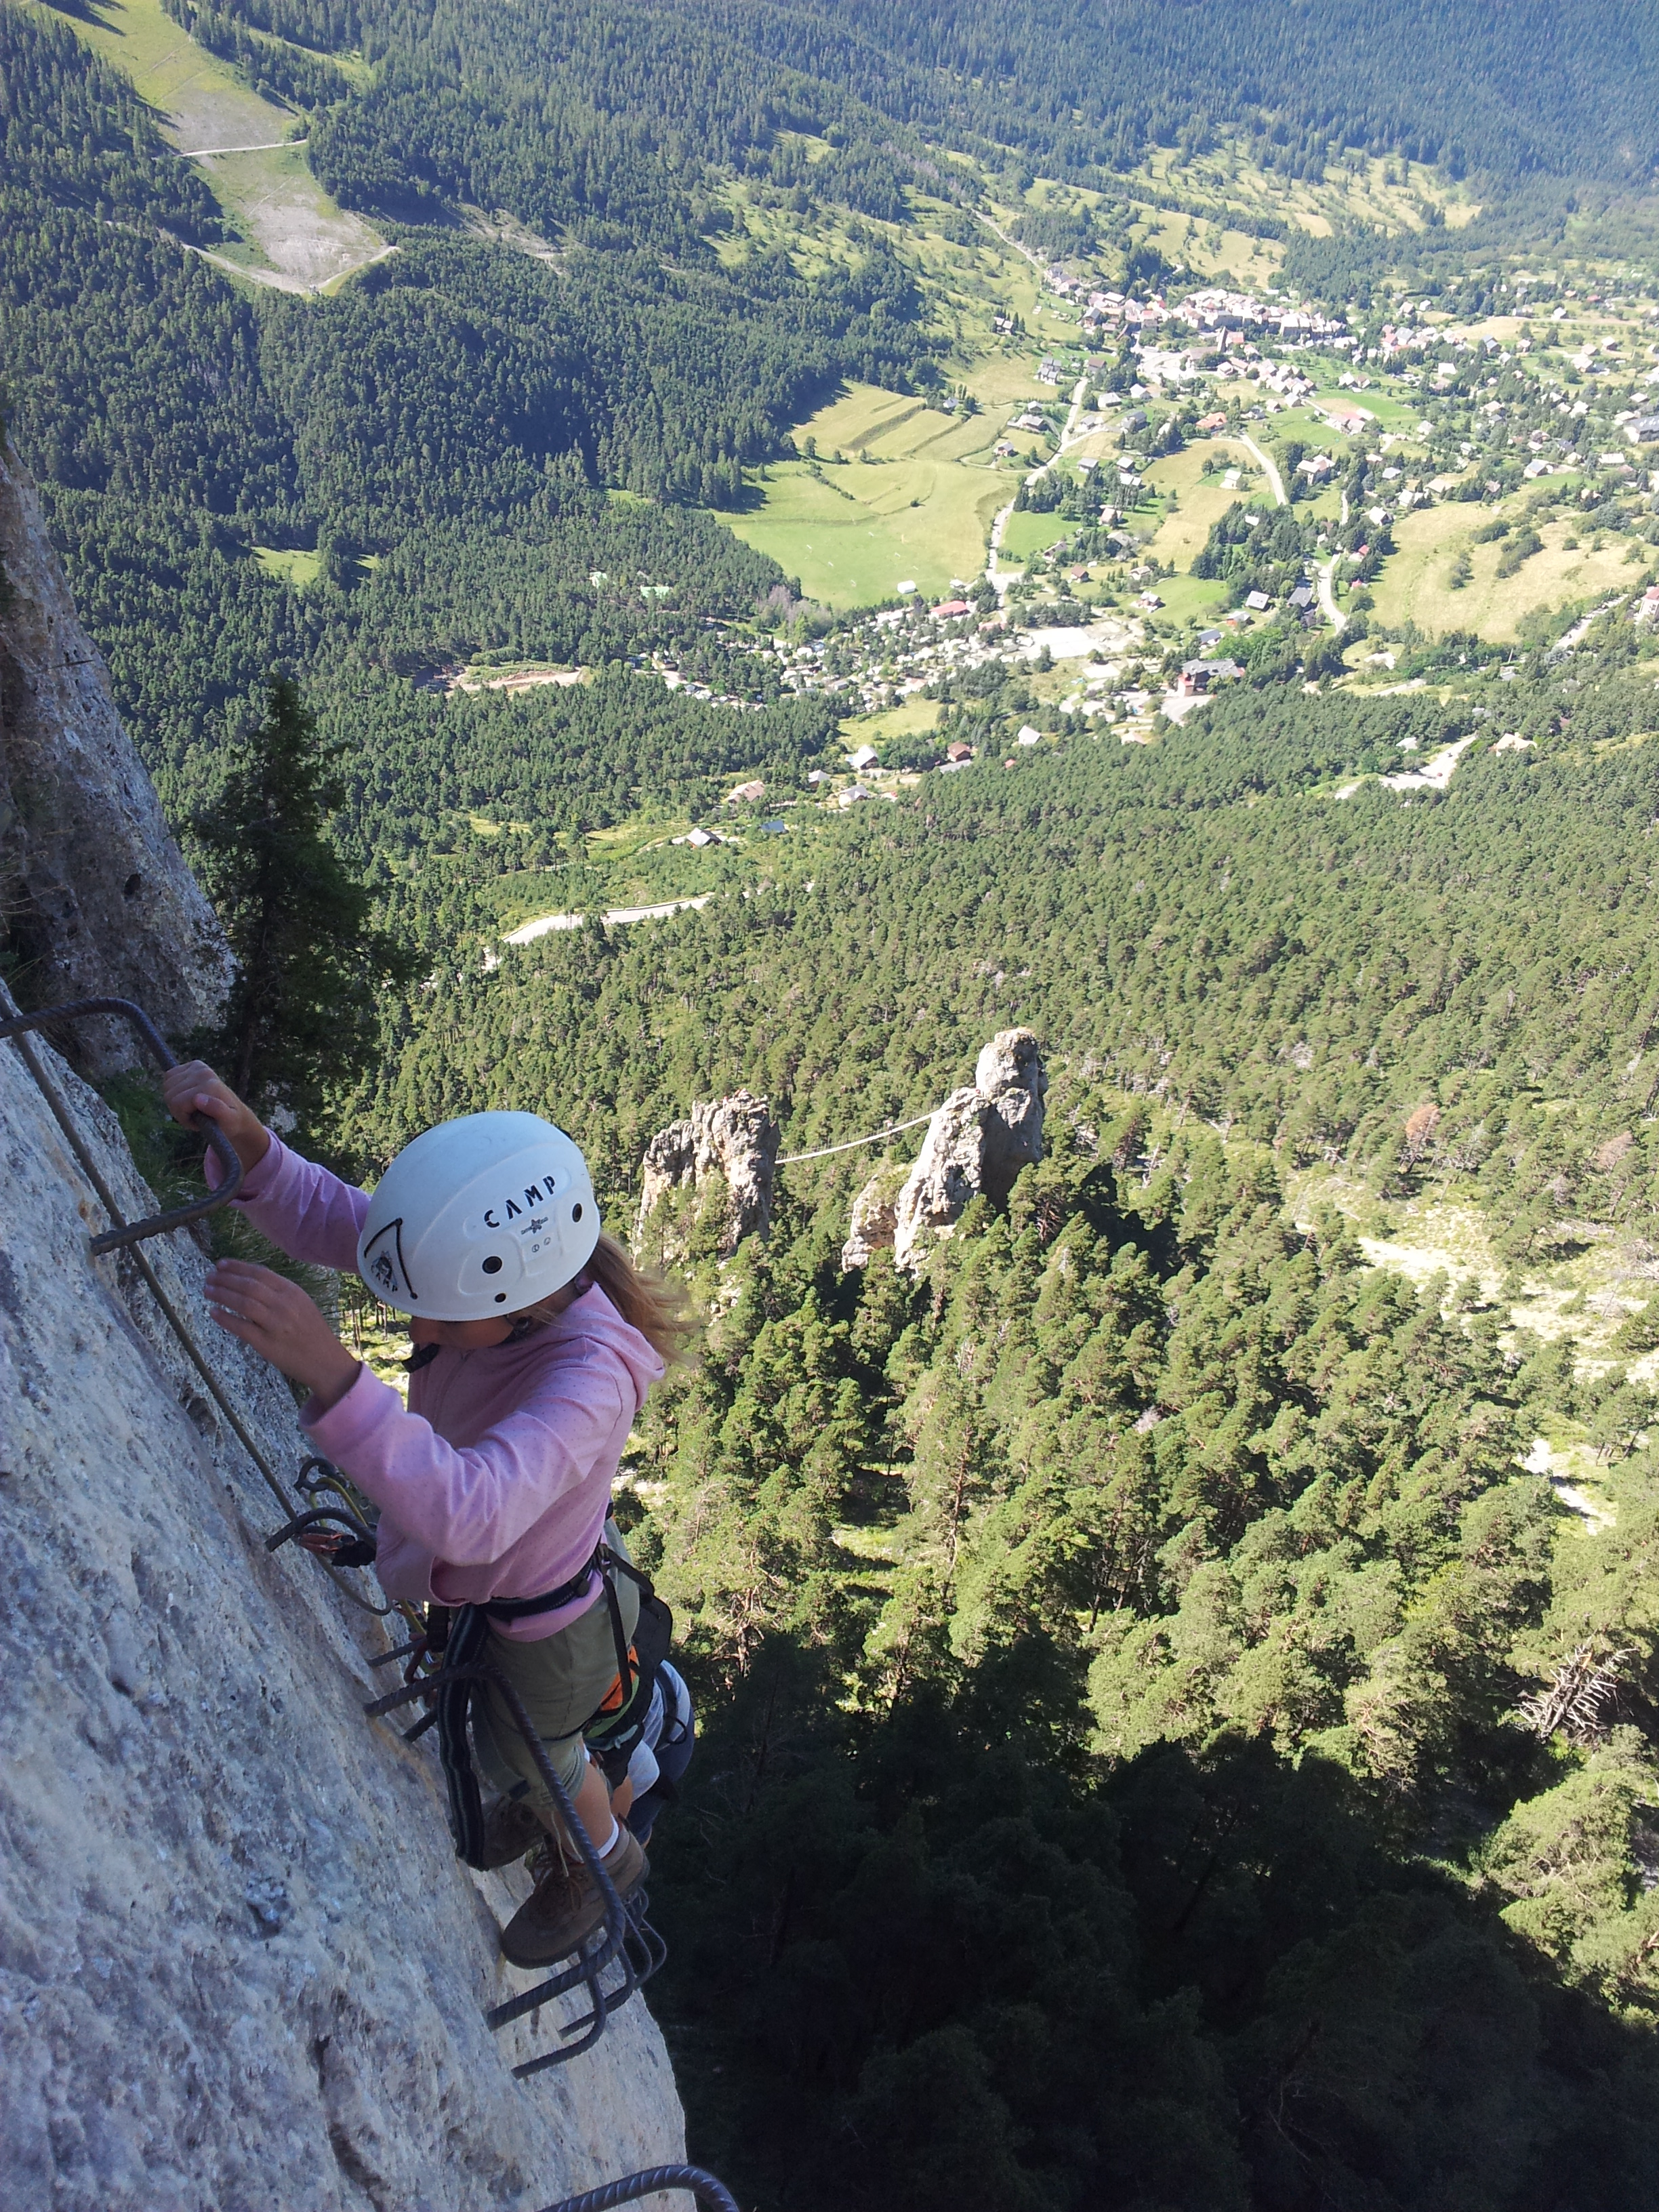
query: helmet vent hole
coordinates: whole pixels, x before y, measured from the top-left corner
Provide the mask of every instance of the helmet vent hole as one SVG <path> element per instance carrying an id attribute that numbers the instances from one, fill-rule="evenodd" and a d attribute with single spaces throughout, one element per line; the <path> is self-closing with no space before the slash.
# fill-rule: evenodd
<path id="1" fill-rule="evenodd" d="M 503 1292 L 495 1294 L 495 1303 L 506 1303 L 507 1293 Z"/>
<path id="2" fill-rule="evenodd" d="M 573 1223 L 578 1223 L 581 1220 L 583 1213 L 582 1203 L 579 1201 L 573 1206 L 571 1218 Z"/>
<path id="3" fill-rule="evenodd" d="M 482 1271 L 487 1274 L 494 1274 L 501 1272 L 503 1263 L 501 1258 L 497 1255 L 490 1255 L 482 1261 Z"/>

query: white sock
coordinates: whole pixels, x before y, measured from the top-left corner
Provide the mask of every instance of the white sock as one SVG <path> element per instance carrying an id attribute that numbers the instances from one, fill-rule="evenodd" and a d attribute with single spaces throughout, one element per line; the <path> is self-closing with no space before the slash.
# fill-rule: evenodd
<path id="1" fill-rule="evenodd" d="M 603 1842 L 594 1839 L 594 1848 L 598 1856 L 602 1861 L 607 1858 L 620 1841 L 620 1826 L 612 1817 L 608 1837 Z"/>

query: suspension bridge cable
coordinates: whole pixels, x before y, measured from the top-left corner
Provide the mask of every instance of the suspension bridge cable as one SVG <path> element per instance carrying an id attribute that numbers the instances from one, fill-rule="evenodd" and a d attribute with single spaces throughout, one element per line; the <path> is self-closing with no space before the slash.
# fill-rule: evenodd
<path id="1" fill-rule="evenodd" d="M 775 1164 L 779 1166 L 824 1158 L 874 1143 L 931 1121 L 939 1109 L 935 1109 L 906 1121 L 887 1126 L 866 1135 L 834 1146 L 780 1157 Z"/>

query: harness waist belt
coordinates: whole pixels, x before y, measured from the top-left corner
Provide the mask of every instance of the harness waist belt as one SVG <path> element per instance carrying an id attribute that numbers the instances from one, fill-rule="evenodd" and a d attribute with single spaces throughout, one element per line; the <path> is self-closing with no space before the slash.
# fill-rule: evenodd
<path id="1" fill-rule="evenodd" d="M 586 1595 L 595 1574 L 601 1571 L 601 1547 L 577 1574 L 550 1592 L 526 1598 L 491 1600 L 477 1608 L 493 1620 L 511 1621 L 560 1608 Z"/>

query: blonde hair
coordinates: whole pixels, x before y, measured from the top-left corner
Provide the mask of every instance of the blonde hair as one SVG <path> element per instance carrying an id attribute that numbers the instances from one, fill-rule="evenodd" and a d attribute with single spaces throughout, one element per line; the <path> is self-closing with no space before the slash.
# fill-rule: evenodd
<path id="1" fill-rule="evenodd" d="M 648 1340 L 667 1365 L 685 1364 L 700 1327 L 683 1285 L 653 1270 L 638 1267 L 623 1245 L 603 1232 L 581 1274 L 600 1288 L 624 1321 Z M 516 1325 L 540 1327 L 554 1319 L 562 1308 L 551 1297 L 524 1309 L 511 1317 Z"/>

